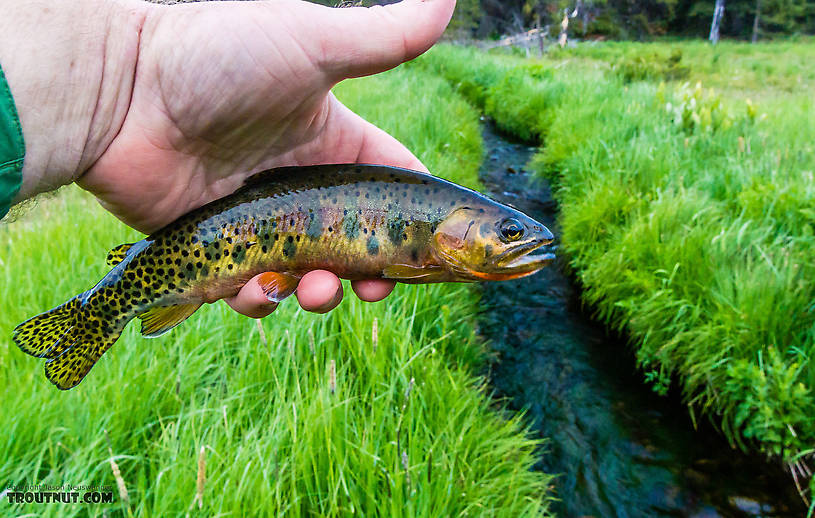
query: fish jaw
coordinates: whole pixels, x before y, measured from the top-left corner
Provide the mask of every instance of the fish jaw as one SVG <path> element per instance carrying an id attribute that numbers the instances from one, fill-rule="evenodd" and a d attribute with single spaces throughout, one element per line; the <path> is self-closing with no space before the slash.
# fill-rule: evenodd
<path id="1" fill-rule="evenodd" d="M 469 273 L 479 279 L 489 281 L 499 281 L 516 279 L 528 276 L 536 273 L 553 262 L 557 256 L 550 252 L 542 251 L 542 247 L 552 241 L 546 240 L 535 244 L 531 247 L 518 253 L 508 261 L 504 257 L 501 265 L 494 270 L 488 272 L 470 271 Z"/>

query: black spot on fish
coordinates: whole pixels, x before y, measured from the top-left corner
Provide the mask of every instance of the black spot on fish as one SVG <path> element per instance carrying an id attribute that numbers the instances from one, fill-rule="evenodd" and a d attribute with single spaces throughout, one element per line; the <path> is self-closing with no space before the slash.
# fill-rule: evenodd
<path id="1" fill-rule="evenodd" d="M 493 249 L 492 245 L 488 245 L 490 244 L 486 245 L 485 246 L 485 255 L 488 257 L 492 255 L 492 251 Z"/>
<path id="2" fill-rule="evenodd" d="M 414 247 L 411 251 L 411 258 L 414 262 L 418 261 L 418 249 Z"/>
<path id="3" fill-rule="evenodd" d="M 377 238 L 373 234 L 367 239 L 367 250 L 370 255 L 377 255 L 379 252 L 379 243 Z"/>

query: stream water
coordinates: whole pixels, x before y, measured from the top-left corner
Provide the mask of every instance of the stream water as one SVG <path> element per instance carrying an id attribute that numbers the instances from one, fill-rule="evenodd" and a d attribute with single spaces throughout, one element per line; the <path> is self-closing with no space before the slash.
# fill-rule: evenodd
<path id="1" fill-rule="evenodd" d="M 579 303 L 579 291 L 558 263 L 533 276 L 509 282 L 484 284 L 481 334 L 490 340 L 497 358 L 490 368 L 490 381 L 498 396 L 506 398 L 513 409 L 525 410 L 535 432 L 547 440 L 538 468 L 558 476 L 554 484 L 559 501 L 554 510 L 561 516 L 635 517 L 646 516 L 743 517 L 802 517 L 807 513 L 782 465 L 736 451 L 705 421 L 695 431 L 687 410 L 678 396 L 658 397 L 646 384 L 625 339 L 610 333 L 586 314 Z M 544 223 L 558 236 L 557 208 L 546 182 L 533 180 L 524 167 L 535 149 L 504 139 L 487 123 L 483 130 L 487 155 L 480 175 L 489 193 L 498 200 L 512 205 Z"/>

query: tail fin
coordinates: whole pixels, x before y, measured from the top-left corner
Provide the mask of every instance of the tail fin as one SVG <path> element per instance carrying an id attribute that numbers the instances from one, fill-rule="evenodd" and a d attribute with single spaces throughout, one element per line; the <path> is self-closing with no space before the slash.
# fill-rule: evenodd
<path id="1" fill-rule="evenodd" d="M 61 390 L 67 390 L 79 384 L 95 363 L 113 344 L 121 333 L 121 329 L 114 329 L 102 317 L 92 314 L 82 303 L 79 296 L 49 311 L 34 317 L 16 327 L 13 336 L 15 343 L 25 352 L 35 357 L 46 358 L 45 373 L 47 378 Z"/>

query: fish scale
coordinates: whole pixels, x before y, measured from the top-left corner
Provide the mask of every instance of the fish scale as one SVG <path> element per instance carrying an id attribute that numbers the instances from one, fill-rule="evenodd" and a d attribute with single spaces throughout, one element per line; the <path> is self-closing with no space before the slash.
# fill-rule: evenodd
<path id="1" fill-rule="evenodd" d="M 144 337 L 157 337 L 185 320 L 204 303 L 235 295 L 245 283 L 262 272 L 259 282 L 270 301 L 279 302 L 295 292 L 298 280 L 308 271 L 324 269 L 350 280 L 387 278 L 406 283 L 463 282 L 512 279 L 533 273 L 553 260 L 551 254 L 535 255 L 530 253 L 553 240 L 550 232 L 542 225 L 513 208 L 494 201 L 476 192 L 424 173 L 385 166 L 349 164 L 279 168 L 252 175 L 237 192 L 207 204 L 183 216 L 138 242 L 119 246 L 107 254 L 111 269 L 94 287 L 54 309 L 21 323 L 14 331 L 14 340 L 24 352 L 46 359 L 45 376 L 61 390 L 75 387 L 103 354 L 111 347 L 131 319 L 140 318 Z"/>

